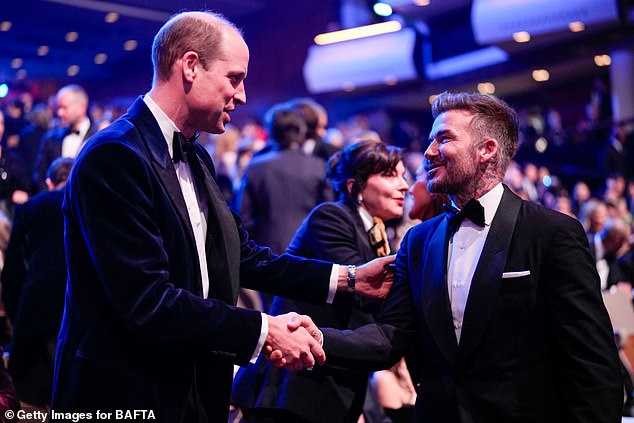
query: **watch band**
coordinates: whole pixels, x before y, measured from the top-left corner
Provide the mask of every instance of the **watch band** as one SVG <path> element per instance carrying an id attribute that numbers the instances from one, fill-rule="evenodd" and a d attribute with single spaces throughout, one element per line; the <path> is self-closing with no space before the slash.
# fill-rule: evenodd
<path id="1" fill-rule="evenodd" d="M 347 291 L 350 292 L 354 292 L 355 290 L 356 276 L 356 266 L 352 265 L 348 265 L 347 268 L 347 283 L 348 287 Z"/>

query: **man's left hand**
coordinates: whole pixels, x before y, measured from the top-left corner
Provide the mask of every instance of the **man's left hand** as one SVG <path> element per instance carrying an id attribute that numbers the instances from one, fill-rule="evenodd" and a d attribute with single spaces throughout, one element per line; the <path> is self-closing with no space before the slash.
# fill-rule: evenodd
<path id="1" fill-rule="evenodd" d="M 388 256 L 377 258 L 358 267 L 356 271 L 356 276 L 355 293 L 371 298 L 377 298 L 382 299 L 386 297 L 394 282 L 394 273 L 392 266 L 395 260 L 395 255 Z"/>

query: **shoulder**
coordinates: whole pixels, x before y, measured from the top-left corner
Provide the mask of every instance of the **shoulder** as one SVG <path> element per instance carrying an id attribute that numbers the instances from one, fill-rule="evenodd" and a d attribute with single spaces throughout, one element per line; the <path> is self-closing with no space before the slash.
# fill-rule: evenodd
<path id="1" fill-rule="evenodd" d="M 47 142 L 61 141 L 64 137 L 65 132 L 66 134 L 67 127 L 63 126 L 65 127 L 55 127 L 46 132 L 43 137 L 43 140 Z"/>
<path id="2" fill-rule="evenodd" d="M 408 237 L 417 239 L 427 237 L 432 234 L 445 217 L 445 213 L 441 213 L 441 214 L 420 223 L 412 227 L 408 232 Z"/>
<path id="3" fill-rule="evenodd" d="M 583 228 L 581 224 L 577 219 L 554 210 L 537 203 L 525 200 L 521 200 L 520 213 L 517 220 L 523 220 L 530 224 L 538 225 L 543 230 L 547 228 L 552 229 L 563 228 L 569 230 L 574 230 L 583 231 Z"/>
<path id="4" fill-rule="evenodd" d="M 342 219 L 348 220 L 353 217 L 354 211 L 341 202 L 324 202 L 315 207 L 308 216 L 308 220 L 318 219 L 321 220 L 328 220 L 339 221 Z"/>

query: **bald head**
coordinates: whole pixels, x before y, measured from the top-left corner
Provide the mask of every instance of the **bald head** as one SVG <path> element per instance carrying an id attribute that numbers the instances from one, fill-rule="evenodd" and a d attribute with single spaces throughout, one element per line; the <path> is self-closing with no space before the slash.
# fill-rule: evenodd
<path id="1" fill-rule="evenodd" d="M 224 35 L 226 31 L 233 31 L 242 36 L 241 31 L 233 24 L 221 15 L 213 12 L 184 12 L 171 17 L 157 33 L 154 39 L 152 49 L 153 74 L 153 85 L 160 81 L 166 81 L 171 77 L 172 67 L 176 60 L 189 50 L 197 53 L 201 64 L 206 70 L 208 64 L 218 58 L 222 52 Z"/>
<path id="2" fill-rule="evenodd" d="M 85 90 L 80 85 L 70 84 L 59 89 L 56 96 L 57 108 L 57 114 L 64 125 L 68 125 L 76 129 L 79 124 L 85 119 L 87 118 L 88 102 L 88 96 Z"/>

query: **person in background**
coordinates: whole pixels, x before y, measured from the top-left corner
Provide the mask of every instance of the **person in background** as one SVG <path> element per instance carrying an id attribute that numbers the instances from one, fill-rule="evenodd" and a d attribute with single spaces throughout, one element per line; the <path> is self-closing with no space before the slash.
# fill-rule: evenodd
<path id="1" fill-rule="evenodd" d="M 401 150 L 376 141 L 362 141 L 334 154 L 329 161 L 328 177 L 339 199 L 337 202 L 326 202 L 315 207 L 299 228 L 286 252 L 299 256 L 329 261 L 335 260 L 353 264 L 359 264 L 391 252 L 383 222 L 401 217 L 407 188 Z M 341 422 L 356 423 L 363 410 L 368 380 L 368 373 L 353 374 L 349 373 L 322 374 L 317 371 L 296 373 L 277 367 L 261 358 L 257 363 L 239 371 L 233 386 L 232 403 L 242 408 L 245 423 L 257 423 L 273 421 L 277 423 L 296 423 L 305 422 L 318 423 Z M 338 296 L 332 304 L 320 306 L 276 297 L 270 311 L 273 315 L 294 312 L 309 315 L 316 324 L 351 329 L 372 321 L 379 304 L 350 293 Z"/>
<path id="2" fill-rule="evenodd" d="M 51 128 L 52 115 L 49 109 L 44 104 L 37 104 L 27 115 L 28 124 L 25 126 L 20 134 L 20 142 L 17 151 L 22 158 L 27 168 L 29 179 L 31 179 L 34 172 L 41 140 L 43 137 Z M 33 186 L 31 192 L 37 191 Z"/>
<path id="3" fill-rule="evenodd" d="M 604 201 L 594 198 L 590 198 L 584 205 L 579 215 L 579 219 L 585 230 L 589 240 L 596 234 L 600 233 L 603 229 L 608 219 L 608 208 Z"/>
<path id="4" fill-rule="evenodd" d="M 421 222 L 429 219 L 444 212 L 443 204 L 449 204 L 451 199 L 445 194 L 431 193 L 427 188 L 427 176 L 422 164 L 416 170 L 414 183 L 410 186 L 404 207 L 404 215 L 399 224 L 395 226 L 393 243 L 396 249 L 398 249 L 403 238 L 408 230 Z"/>
<path id="5" fill-rule="evenodd" d="M 273 147 L 266 153 L 256 155 L 249 164 L 243 177 L 240 191 L 236 202 L 239 206 L 239 213 L 243 224 L 256 243 L 269 246 L 275 254 L 279 254 L 285 251 L 295 232 L 304 219 L 317 204 L 332 199 L 331 189 L 325 179 L 326 168 L 324 160 L 302 152 L 302 146 L 306 139 L 306 123 L 302 114 L 287 103 L 281 103 L 272 107 L 266 114 L 265 126 L 271 137 L 268 144 Z"/>
<path id="6" fill-rule="evenodd" d="M 13 215 L 14 207 L 27 201 L 29 197 L 30 183 L 26 165 L 19 154 L 13 149 L 0 145 L 0 211 L 6 215 L 12 221 Z M 0 109 L 0 136 L 1 138 L 5 130 L 4 113 Z"/>
<path id="7" fill-rule="evenodd" d="M 38 194 L 16 209 L 10 240 L 6 253 L 5 265 L 1 275 L 3 300 L 13 329 L 8 370 L 13 379 L 22 407 L 26 410 L 48 411 L 50 403 L 57 336 L 63 312 L 67 273 L 64 251 L 64 224 L 62 210 L 63 190 L 73 163 L 72 158 L 57 158 L 48 169 L 46 182 L 49 190 Z"/>
<path id="8" fill-rule="evenodd" d="M 302 147 L 303 151 L 307 154 L 311 154 L 326 161 L 335 153 L 340 149 L 334 144 L 327 142 L 325 138 L 328 124 L 328 115 L 325 108 L 314 100 L 310 98 L 294 98 L 288 102 L 299 111 L 305 119 L 307 127 L 306 140 Z"/>
<path id="9" fill-rule="evenodd" d="M 412 423 L 414 415 L 414 407 L 417 395 L 404 357 L 399 362 L 387 370 L 383 370 L 376 372 L 372 375 L 372 385 L 377 394 L 378 401 L 385 411 L 392 423 Z"/>
<path id="10" fill-rule="evenodd" d="M 40 143 L 38 154 L 33 175 L 33 182 L 37 190 L 46 190 L 46 172 L 52 161 L 59 157 L 67 157 L 74 158 L 83 146 L 86 140 L 97 131 L 97 127 L 92 124 L 88 116 L 88 108 L 89 100 L 86 92 L 80 85 L 72 84 L 63 87 L 58 90 L 56 96 L 56 112 L 60 121 L 58 126 L 52 129 L 45 134 Z"/>

